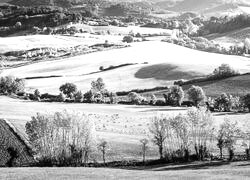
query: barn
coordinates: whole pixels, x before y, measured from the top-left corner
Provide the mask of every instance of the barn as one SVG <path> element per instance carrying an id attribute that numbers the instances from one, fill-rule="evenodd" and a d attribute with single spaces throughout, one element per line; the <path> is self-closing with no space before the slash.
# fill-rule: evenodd
<path id="1" fill-rule="evenodd" d="M 32 153 L 31 149 L 25 141 L 17 132 L 14 126 L 11 125 L 7 120 L 1 119 L 0 120 L 0 167 L 16 167 L 29 166 L 33 164 L 35 162 Z"/>

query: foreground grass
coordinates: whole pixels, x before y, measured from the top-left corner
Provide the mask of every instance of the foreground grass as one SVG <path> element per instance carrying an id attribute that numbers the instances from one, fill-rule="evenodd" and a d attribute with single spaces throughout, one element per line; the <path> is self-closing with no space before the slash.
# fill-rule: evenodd
<path id="1" fill-rule="evenodd" d="M 237 162 L 235 163 L 224 163 L 216 165 L 216 164 L 205 166 L 198 164 L 195 168 L 192 164 L 171 166 L 176 168 L 168 168 L 169 166 L 163 166 L 156 168 L 153 167 L 149 169 L 145 170 L 129 170 L 121 169 L 99 168 L 84 168 L 80 167 L 74 168 L 4 168 L 0 169 L 0 179 L 11 180 L 31 180 L 35 179 L 40 180 L 46 179 L 47 180 L 70 180 L 93 179 L 166 179 L 170 180 L 185 179 L 189 180 L 212 179 L 221 180 L 228 179 L 226 180 L 233 179 L 242 180 L 250 178 L 250 162 Z M 187 167 L 185 168 L 179 168 L 181 167 Z"/>

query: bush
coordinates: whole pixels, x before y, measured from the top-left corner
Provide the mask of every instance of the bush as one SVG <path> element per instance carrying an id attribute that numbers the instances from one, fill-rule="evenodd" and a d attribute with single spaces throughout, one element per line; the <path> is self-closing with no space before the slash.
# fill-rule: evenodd
<path id="1" fill-rule="evenodd" d="M 168 93 L 163 95 L 165 96 L 164 97 L 167 105 L 181 106 L 182 103 L 184 98 L 184 92 L 182 88 L 183 87 L 178 86 L 174 85 L 176 86 L 171 86 Z"/>
<path id="2" fill-rule="evenodd" d="M 230 77 L 234 76 L 239 75 L 239 72 L 238 72 L 231 67 L 227 64 L 222 64 L 222 65 L 215 69 L 212 75 L 210 76 L 216 79 L 218 79 Z"/>
<path id="3" fill-rule="evenodd" d="M 247 95 L 243 96 L 242 100 L 245 107 L 247 107 L 250 112 L 250 94 L 245 94 Z"/>
<path id="4" fill-rule="evenodd" d="M 40 101 L 41 94 L 39 90 L 37 88 L 34 92 L 34 97 L 35 95 L 36 100 Z"/>
<path id="5" fill-rule="evenodd" d="M 192 87 L 188 89 L 187 93 L 188 95 L 188 99 L 193 102 L 194 102 L 194 103 L 196 107 L 200 105 L 201 103 L 205 101 L 206 97 L 204 92 L 202 88 L 198 86 L 192 86 Z"/>
<path id="6" fill-rule="evenodd" d="M 72 83 L 67 83 L 63 84 L 62 86 L 60 86 L 59 90 L 69 98 L 72 98 L 75 93 L 76 93 L 77 89 L 76 85 Z"/>
<path id="7" fill-rule="evenodd" d="M 74 98 L 75 102 L 79 102 L 79 103 L 83 102 L 83 99 L 84 97 L 81 91 L 79 91 L 74 94 Z"/>
<path id="8" fill-rule="evenodd" d="M 128 36 L 124 36 L 123 41 L 124 42 L 128 43 L 132 43 L 133 41 L 133 37 L 129 35 Z"/>
<path id="9" fill-rule="evenodd" d="M 152 93 L 151 95 L 150 93 L 150 97 L 149 104 L 151 105 L 155 105 L 157 101 L 157 97 Z"/>
<path id="10" fill-rule="evenodd" d="M 91 90 L 89 91 L 84 94 L 84 98 L 87 103 L 91 103 L 94 102 L 94 92 Z"/>
<path id="11" fill-rule="evenodd" d="M 230 110 L 230 101 L 229 96 L 225 93 L 224 92 L 221 96 L 217 97 L 214 101 L 215 101 L 214 104 L 214 108 L 220 111 L 221 112 L 229 112 Z"/>
<path id="12" fill-rule="evenodd" d="M 62 93 L 61 93 L 56 97 L 58 98 L 56 98 L 58 102 L 64 102 L 66 99 L 64 94 Z"/>
<path id="13" fill-rule="evenodd" d="M 166 102 L 163 100 L 159 99 L 155 102 L 155 106 L 166 106 Z"/>
<path id="14" fill-rule="evenodd" d="M 143 103 L 144 100 L 145 102 L 145 98 L 138 94 L 134 92 L 132 92 L 128 94 L 129 101 L 134 104 L 139 105 Z"/>
<path id="15" fill-rule="evenodd" d="M 0 93 L 6 93 L 10 94 L 12 93 L 16 94 L 20 92 L 23 92 L 25 87 L 25 81 L 22 79 L 16 78 L 11 76 L 7 76 L 5 77 L 1 77 L 0 80 Z"/>
<path id="16" fill-rule="evenodd" d="M 117 97 L 116 93 L 112 93 L 112 91 L 109 95 L 110 103 L 113 104 L 117 104 Z"/>

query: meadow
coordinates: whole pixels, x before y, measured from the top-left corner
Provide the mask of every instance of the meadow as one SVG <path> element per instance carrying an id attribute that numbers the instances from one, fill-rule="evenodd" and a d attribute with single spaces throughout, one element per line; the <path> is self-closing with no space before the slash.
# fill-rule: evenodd
<path id="1" fill-rule="evenodd" d="M 0 96 L 0 118 L 8 119 L 9 122 L 14 125 L 18 133 L 27 141 L 27 135 L 25 132 L 25 126 L 26 122 L 30 121 L 32 116 L 34 116 L 38 113 L 49 113 L 60 112 L 64 110 L 71 112 L 81 112 L 90 115 L 91 119 L 95 125 L 97 141 L 104 139 L 109 143 L 110 149 L 107 154 L 107 161 L 128 160 L 141 160 L 141 153 L 140 140 L 144 138 L 150 139 L 149 128 L 153 117 L 162 115 L 166 116 L 173 117 L 181 113 L 186 113 L 187 108 L 170 107 L 166 106 L 160 107 L 128 105 L 117 105 L 99 104 L 55 103 L 35 102 L 10 98 L 8 97 Z M 216 128 L 218 128 L 225 118 L 239 122 L 239 127 L 243 126 L 245 121 L 249 120 L 250 114 L 246 113 L 214 113 L 214 123 Z M 157 147 L 150 141 L 146 159 L 158 159 L 158 154 Z M 236 154 L 242 154 L 244 150 L 242 149 L 240 140 L 236 146 Z M 212 147 L 214 153 L 218 155 L 218 148 L 215 146 Z M 100 160 L 101 158 L 99 153 L 95 153 L 96 160 Z M 227 153 L 225 148 L 225 153 Z"/>
<path id="2" fill-rule="evenodd" d="M 249 179 L 250 175 L 249 166 L 249 162 L 245 162 L 225 163 L 218 162 L 216 163 L 195 163 L 180 165 L 174 165 L 174 164 L 158 166 L 153 166 L 143 170 L 121 169 L 99 168 L 79 168 L 77 167 L 73 168 L 67 167 L 69 168 L 4 168 L 0 169 L 0 179 L 12 180 L 13 179 L 26 180 L 30 180 L 34 179 L 41 180 L 45 179 L 48 180 L 57 180 L 61 179 L 66 180 L 97 179 L 149 179 L 156 179 L 163 180 L 161 179 L 178 180 L 178 179 L 193 180 L 207 179 L 216 180 L 232 180 L 239 179 L 244 180 Z"/>

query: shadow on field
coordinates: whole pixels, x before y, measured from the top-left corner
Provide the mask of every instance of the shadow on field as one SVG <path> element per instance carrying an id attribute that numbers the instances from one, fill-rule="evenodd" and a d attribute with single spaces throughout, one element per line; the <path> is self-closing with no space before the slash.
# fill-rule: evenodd
<path id="1" fill-rule="evenodd" d="M 248 166 L 250 167 L 250 163 L 246 163 L 248 164 L 244 164 L 236 165 L 241 167 Z"/>
<path id="2" fill-rule="evenodd" d="M 153 109 L 143 110 L 139 112 L 156 112 L 154 111 L 163 112 L 176 111 L 183 111 L 187 109 L 171 109 L 169 108 L 165 109 L 159 108 L 155 108 L 157 109 Z"/>
<path id="3" fill-rule="evenodd" d="M 132 108 L 137 109 L 156 109 L 171 110 L 187 110 L 187 108 L 185 107 L 179 107 L 165 106 L 136 106 Z"/>
<path id="4" fill-rule="evenodd" d="M 206 162 L 188 163 L 177 163 L 165 164 L 157 165 L 147 166 L 129 167 L 122 168 L 122 169 L 131 170 L 139 170 L 156 171 L 165 171 L 182 170 L 194 170 L 205 169 L 214 168 L 225 165 L 229 165 L 231 163 L 227 161 L 217 161 L 215 162 Z"/>
<path id="5" fill-rule="evenodd" d="M 237 115 L 245 115 L 250 113 L 248 112 L 222 112 L 220 113 L 216 113 L 212 115 L 217 116 L 224 116 Z"/>
<path id="6" fill-rule="evenodd" d="M 206 163 L 189 164 L 183 165 L 176 165 L 161 167 L 154 169 L 151 170 L 156 171 L 161 171 L 178 170 L 191 170 L 204 169 L 208 169 L 212 167 L 216 167 L 224 165 L 227 165 L 231 163 L 229 162 L 208 162 Z"/>

